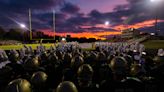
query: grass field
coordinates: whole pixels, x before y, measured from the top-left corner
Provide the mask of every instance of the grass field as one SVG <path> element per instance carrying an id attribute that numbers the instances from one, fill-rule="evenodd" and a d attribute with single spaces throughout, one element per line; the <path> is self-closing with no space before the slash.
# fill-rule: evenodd
<path id="1" fill-rule="evenodd" d="M 13 49 L 17 50 L 23 47 L 23 43 L 22 45 L 6 45 L 0 46 L 0 49 L 6 50 L 10 50 Z M 26 46 L 32 46 L 33 49 L 37 49 L 35 48 L 41 44 L 26 44 Z M 54 46 L 54 44 L 50 43 L 48 44 L 44 44 L 42 45 L 46 47 L 46 49 L 49 49 L 51 45 Z M 86 48 L 83 50 L 94 50 L 94 48 Z"/>
<path id="2" fill-rule="evenodd" d="M 145 42 L 142 43 L 145 45 L 146 49 L 156 49 L 163 48 L 164 50 L 164 40 L 149 40 Z"/>
<path id="3" fill-rule="evenodd" d="M 164 40 L 149 40 L 145 42 L 142 43 L 145 45 L 146 49 L 156 49 L 163 48 L 164 50 Z M 0 49 L 7 50 L 16 49 L 17 50 L 23 47 L 23 43 L 22 45 L 6 45 L 0 46 Z M 37 46 L 41 44 L 25 44 L 28 46 L 32 46 L 33 49 L 36 49 Z M 52 43 L 46 43 L 48 44 L 43 44 L 46 48 L 50 48 L 51 45 L 55 45 Z M 89 49 L 85 49 L 88 50 L 94 50 L 91 48 L 87 48 Z"/>
<path id="4" fill-rule="evenodd" d="M 17 50 L 23 47 L 23 44 L 19 44 L 21 45 L 6 45 L 0 46 L 0 49 L 7 50 L 16 49 Z M 25 44 L 28 46 L 32 46 L 33 49 L 37 49 L 35 48 L 41 44 Z M 43 44 L 46 48 L 50 48 L 51 45 L 55 45 L 51 43 L 47 44 Z"/>

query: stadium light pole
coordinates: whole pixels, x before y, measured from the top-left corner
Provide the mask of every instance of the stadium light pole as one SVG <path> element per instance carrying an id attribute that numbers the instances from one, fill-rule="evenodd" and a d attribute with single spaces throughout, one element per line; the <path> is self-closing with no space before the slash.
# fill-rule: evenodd
<path id="1" fill-rule="evenodd" d="M 105 21 L 105 26 L 107 26 L 108 28 L 109 22 L 110 21 Z M 106 33 L 106 40 L 107 38 L 107 31 Z"/>
<path id="2" fill-rule="evenodd" d="M 109 22 L 110 21 L 105 21 L 105 26 L 107 26 L 108 28 Z M 106 33 L 106 42 L 107 40 L 107 31 Z"/>
<path id="3" fill-rule="evenodd" d="M 155 21 L 155 25 L 154 23 L 155 30 L 157 33 L 158 36 L 158 31 L 159 31 L 157 27 L 158 25 L 157 26 L 158 22 L 158 15 L 157 4 L 155 8 L 156 8 Z M 154 4 L 158 3 L 160 3 L 158 2 L 162 0 L 150 0 L 151 3 L 156 3 Z"/>
<path id="4" fill-rule="evenodd" d="M 23 29 L 28 29 L 27 28 L 26 25 L 22 23 L 20 23 L 19 26 Z M 23 30 L 23 35 L 26 36 L 24 34 L 25 34 L 24 30 Z M 23 36 L 23 42 L 25 40 L 25 36 L 24 38 Z"/>

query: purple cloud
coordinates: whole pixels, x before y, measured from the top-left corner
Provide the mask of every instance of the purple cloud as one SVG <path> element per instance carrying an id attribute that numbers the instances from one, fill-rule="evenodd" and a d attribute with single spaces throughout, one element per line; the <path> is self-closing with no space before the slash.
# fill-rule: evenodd
<path id="1" fill-rule="evenodd" d="M 75 14 L 81 9 L 79 7 L 70 3 L 67 3 L 63 5 L 65 6 L 61 8 L 61 11 L 69 14 Z"/>

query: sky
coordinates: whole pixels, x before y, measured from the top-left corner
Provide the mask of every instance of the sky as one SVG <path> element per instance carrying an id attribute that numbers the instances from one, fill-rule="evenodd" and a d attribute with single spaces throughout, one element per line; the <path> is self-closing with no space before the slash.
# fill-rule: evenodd
<path id="1" fill-rule="evenodd" d="M 56 35 L 59 35 L 64 36 L 68 34 L 72 36 L 73 37 L 84 37 L 89 38 L 104 39 L 108 36 L 121 34 L 121 30 L 123 30 L 129 28 L 135 28 L 145 32 L 154 32 L 156 31 L 154 26 L 156 17 L 156 15 L 158 20 L 157 29 L 161 34 L 164 33 L 164 11 L 163 13 L 164 5 L 164 0 L 152 0 L 155 2 L 151 2 L 151 0 L 0 0 L 0 26 L 6 29 L 15 28 L 20 28 L 19 24 L 23 24 L 27 27 L 21 30 L 28 30 L 29 28 L 29 22 L 28 15 L 29 9 L 31 10 L 32 26 L 32 28 L 39 31 L 43 31 L 46 34 L 51 35 L 55 34 L 52 32 L 53 24 L 53 12 L 55 15 L 55 29 Z M 105 26 L 105 24 L 108 20 L 109 24 Z"/>

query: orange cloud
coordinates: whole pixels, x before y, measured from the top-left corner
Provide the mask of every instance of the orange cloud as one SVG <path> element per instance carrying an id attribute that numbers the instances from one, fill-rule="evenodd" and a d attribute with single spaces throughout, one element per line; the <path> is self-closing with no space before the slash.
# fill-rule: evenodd
<path id="1" fill-rule="evenodd" d="M 154 26 L 155 20 L 149 20 L 142 22 L 134 24 L 135 25 L 122 25 L 124 24 L 113 27 L 113 29 L 118 30 L 124 30 L 128 28 L 135 28 L 136 29 L 141 28 Z M 158 20 L 158 22 L 164 22 L 164 20 Z"/>
<path id="2" fill-rule="evenodd" d="M 41 31 L 50 36 L 58 35 L 59 36 L 65 36 L 69 34 L 70 35 L 72 36 L 70 37 L 75 37 L 79 38 L 84 37 L 89 38 L 102 39 L 102 40 L 106 39 L 105 36 L 114 35 L 119 35 L 121 34 L 121 30 L 124 30 L 128 28 L 134 28 L 136 29 L 145 27 L 149 27 L 154 26 L 155 20 L 150 20 L 146 21 L 134 24 L 135 25 L 123 25 L 123 24 L 116 26 L 112 27 L 112 29 L 118 30 L 120 31 L 107 31 L 101 30 L 98 32 L 92 32 L 94 31 L 90 32 L 89 32 L 73 33 L 69 32 L 71 33 L 55 33 L 49 30 L 50 29 L 41 30 Z M 110 24 L 108 27 L 103 24 L 98 24 L 94 27 L 110 28 Z M 80 26 L 83 28 L 90 28 L 93 26 Z M 164 20 L 158 20 L 158 22 L 164 22 Z"/>
<path id="3" fill-rule="evenodd" d="M 51 36 L 54 36 L 54 34 L 60 36 L 72 35 L 71 36 L 71 37 L 75 37 L 80 38 L 84 37 L 87 38 L 92 38 L 104 40 L 106 39 L 106 38 L 102 36 L 113 35 L 118 35 L 122 33 L 120 32 L 106 32 L 108 31 L 104 32 L 106 31 L 102 32 L 98 32 L 92 33 L 94 32 L 89 32 L 75 33 L 55 33 L 51 31 L 49 31 L 45 30 L 47 31 L 43 30 L 41 31 L 45 33 L 44 34 Z"/>
<path id="4" fill-rule="evenodd" d="M 95 33 L 91 32 L 87 32 L 77 33 L 65 33 L 71 35 L 71 37 L 78 37 L 79 38 L 84 37 L 89 38 L 102 39 L 102 40 L 106 39 L 106 38 L 102 36 L 111 35 L 117 35 L 122 33 L 120 32 L 109 32 L 105 31 L 107 32 L 93 32 Z M 61 35 L 61 33 L 57 33 L 57 35 Z"/>

